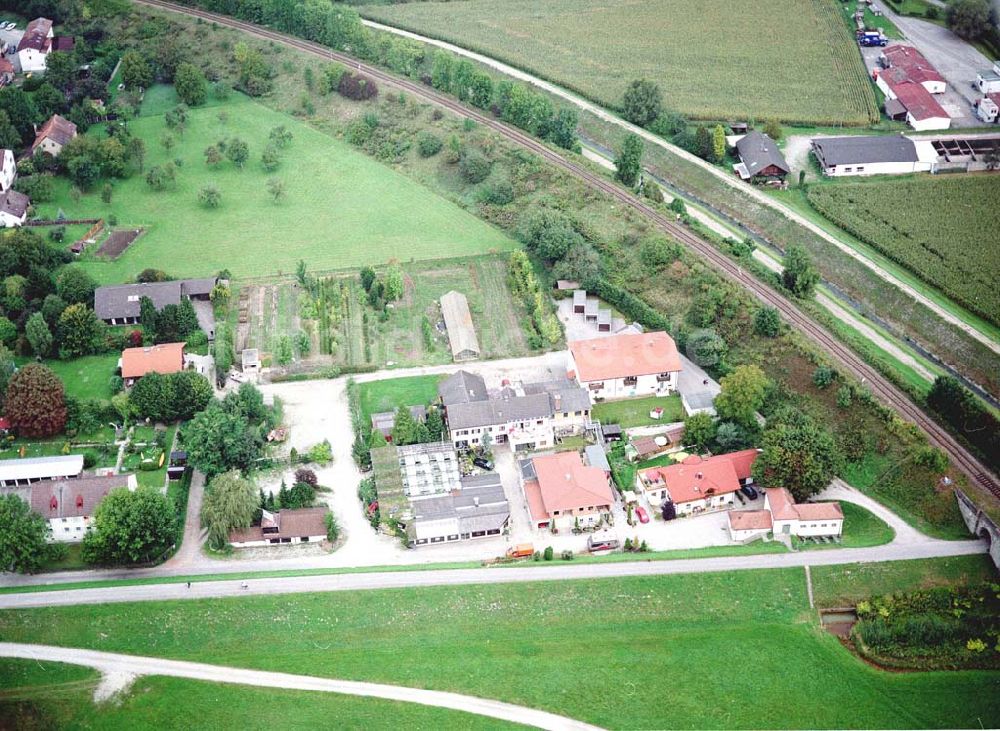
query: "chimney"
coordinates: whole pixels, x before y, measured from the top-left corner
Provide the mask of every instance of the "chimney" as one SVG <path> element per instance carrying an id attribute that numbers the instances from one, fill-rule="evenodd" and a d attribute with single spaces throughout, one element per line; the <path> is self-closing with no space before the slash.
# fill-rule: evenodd
<path id="1" fill-rule="evenodd" d="M 553 394 L 554 408 L 557 412 L 561 410 L 561 394 Z"/>
<path id="2" fill-rule="evenodd" d="M 703 473 L 701 472 L 697 472 L 696 475 L 696 479 L 701 480 L 703 479 Z"/>

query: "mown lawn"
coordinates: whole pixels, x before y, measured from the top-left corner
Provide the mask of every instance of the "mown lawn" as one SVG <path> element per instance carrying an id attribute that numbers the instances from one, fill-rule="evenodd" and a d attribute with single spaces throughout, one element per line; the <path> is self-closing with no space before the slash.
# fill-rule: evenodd
<path id="1" fill-rule="evenodd" d="M 429 375 L 390 379 L 361 383 L 357 385 L 360 405 L 365 423 L 369 423 L 371 414 L 386 411 L 393 411 L 400 406 L 427 405 L 437 398 L 437 386 L 443 376 Z"/>
<path id="2" fill-rule="evenodd" d="M 979 727 L 978 720 L 1000 718 L 999 673 L 978 672 L 895 674 L 876 671 L 851 656 L 833 637 L 821 631 L 808 605 L 801 569 L 499 585 L 482 585 L 306 595 L 0 611 L 0 634 L 9 641 L 33 641 L 293 672 L 309 671 L 327 676 L 459 691 L 551 710 L 611 728 L 668 728 Z M 897 579 L 890 565 L 886 582 L 904 583 L 909 574 Z M 824 592 L 825 575 L 813 576 L 818 591 Z M 796 701 L 776 704 L 775 697 Z"/>
<path id="3" fill-rule="evenodd" d="M 683 420 L 684 414 L 683 406 L 679 394 L 665 397 L 651 397 L 605 402 L 597 404 L 592 408 L 593 417 L 605 424 L 618 424 L 624 428 L 654 425 L 664 425 Z M 658 420 L 651 418 L 649 412 L 656 407 L 664 409 L 662 417 Z"/>
<path id="4" fill-rule="evenodd" d="M 84 667 L 55 663 L 5 659 L 0 670 L 0 726 L 25 730 L 67 728 L 135 729 L 142 728 L 173 729 L 184 731 L 195 728 L 228 731 L 262 728 L 277 728 L 310 731 L 320 728 L 456 728 L 471 729 L 520 728 L 513 724 L 464 713 L 413 704 L 327 693 L 284 690 L 220 684 L 160 676 L 139 678 L 130 690 L 113 702 L 95 705 L 91 696 L 100 679 L 97 672 Z"/>
<path id="5" fill-rule="evenodd" d="M 51 369 L 63 383 L 67 395 L 83 400 L 88 399 L 108 400 L 114 395 L 110 386 L 111 378 L 115 375 L 120 353 L 116 352 L 80 357 L 69 360 L 48 359 L 44 361 L 44 365 Z M 30 358 L 18 362 L 33 362 Z"/>
<path id="6" fill-rule="evenodd" d="M 688 115 L 711 119 L 778 119 L 823 124 L 864 124 L 878 118 L 874 96 L 852 36 L 840 15 L 845 8 L 833 0 L 752 0 L 739 4 L 738 12 L 724 0 L 700 0 L 695 6 L 683 0 L 509 0 L 468 0 L 461 2 L 374 3 L 360 8 L 366 16 L 477 50 L 576 90 L 608 106 L 619 108 L 626 85 L 633 79 L 648 78 L 660 84 L 667 106 Z M 776 35 L 771 43 L 754 42 L 765 27 Z"/>
<path id="7" fill-rule="evenodd" d="M 130 123 L 130 129 L 147 142 L 146 168 L 180 160 L 174 187 L 160 192 L 152 191 L 142 174 L 115 183 L 112 204 L 102 204 L 99 184 L 76 204 L 69 195 L 69 181 L 57 180 L 55 201 L 39 205 L 40 215 L 49 216 L 61 209 L 70 217 L 115 216 L 121 226 L 145 227 L 145 233 L 115 261 L 96 260 L 93 246 L 82 263 L 97 280 L 108 283 L 126 281 L 148 266 L 163 269 L 175 276 L 205 276 L 227 268 L 237 277 L 293 272 L 300 258 L 314 271 L 384 263 L 393 257 L 404 261 L 459 256 L 513 248 L 517 245 L 507 236 L 419 184 L 353 149 L 345 142 L 319 132 L 290 117 L 236 94 L 225 104 L 191 109 L 183 134 L 172 133 L 175 144 L 168 152 L 160 142 L 168 131 L 161 111 L 171 107 L 173 90 L 158 91 L 151 109 L 159 113 L 143 116 Z M 250 146 L 250 158 L 242 171 L 227 160 L 213 170 L 205 164 L 203 152 L 208 145 L 235 137 L 240 137 Z M 283 123 L 295 136 L 276 172 L 266 173 L 259 162 L 271 129 Z M 198 191 L 205 185 L 215 185 L 223 197 L 217 210 L 199 204 Z M 275 204 L 265 186 L 270 177 L 282 179 L 288 193 L 284 201 Z M 95 127 L 89 134 L 102 135 L 103 131 Z"/>

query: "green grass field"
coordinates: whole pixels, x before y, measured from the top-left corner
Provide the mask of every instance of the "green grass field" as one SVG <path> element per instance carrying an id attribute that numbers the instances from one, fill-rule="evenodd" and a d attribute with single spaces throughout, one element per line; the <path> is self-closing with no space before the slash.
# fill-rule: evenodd
<path id="1" fill-rule="evenodd" d="M 640 3 L 627 0 L 467 0 L 463 2 L 418 2 L 360 7 L 366 16 L 477 50 L 578 91 L 609 107 L 619 107 L 626 85 L 634 78 L 648 78 L 660 84 L 667 105 L 689 115 L 711 119 L 775 118 L 820 124 L 865 124 L 878 119 L 874 95 L 852 37 L 840 16 L 844 6 L 832 0 L 751 0 L 736 7 L 721 0 L 702 0 L 695 5 L 681 0 L 649 0 Z"/>
<path id="2" fill-rule="evenodd" d="M 413 704 L 326 693 L 316 693 L 208 683 L 161 676 L 139 678 L 131 690 L 112 702 L 95 705 L 91 696 L 100 679 L 96 672 L 80 666 L 5 659 L 0 670 L 0 727 L 28 731 L 67 728 L 133 729 L 144 728 L 187 730 L 195 728 L 232 731 L 254 728 L 279 728 L 312 731 L 319 728 L 461 728 L 476 729 L 513 728 L 517 726 L 479 716 Z"/>
<path id="3" fill-rule="evenodd" d="M 357 384 L 359 401 L 365 423 L 369 423 L 370 414 L 386 411 L 392 411 L 401 405 L 407 406 L 432 403 L 437 397 L 437 385 L 443 376 L 430 375 L 381 380 Z"/>
<path id="4" fill-rule="evenodd" d="M 82 399 L 92 399 L 109 400 L 113 395 L 110 385 L 111 379 L 115 374 L 120 354 L 118 351 L 104 354 L 80 357 L 70 360 L 46 360 L 45 364 L 62 380 L 67 395 Z"/>
<path id="5" fill-rule="evenodd" d="M 979 672 L 895 674 L 874 670 L 849 654 L 836 639 L 822 631 L 809 608 L 801 569 L 642 578 L 493 585 L 39 609 L 0 612 L 0 634 L 8 641 L 31 641 L 269 669 L 465 692 L 546 709 L 612 728 L 679 728 L 978 727 L 1000 718 L 999 673 Z M 893 565 L 884 568 L 882 581 L 866 582 L 870 587 L 926 580 L 905 570 L 899 577 Z M 964 576 L 983 569 L 983 558 L 962 559 Z M 816 589 L 824 598 L 839 590 L 826 588 L 827 574 L 814 574 Z M 774 703 L 791 691 L 806 702 Z M 923 562 L 932 576 L 936 566 Z"/>
<path id="6" fill-rule="evenodd" d="M 679 394 L 665 397 L 650 397 L 635 399 L 628 399 L 599 403 L 594 406 L 592 412 L 595 419 L 599 420 L 604 424 L 618 424 L 624 428 L 652 425 L 664 425 L 683 420 L 684 416 L 683 406 Z M 660 420 L 652 419 L 649 415 L 650 410 L 657 407 L 665 409 Z"/>
<path id="7" fill-rule="evenodd" d="M 925 176 L 899 180 L 879 180 L 809 186 L 808 200 L 820 213 L 971 310 L 996 324 L 1000 324 L 1000 300 L 996 292 L 996 283 L 1000 276 L 1000 248 L 984 244 L 983 232 L 1000 227 L 1000 179 L 987 175 Z"/>
<path id="8" fill-rule="evenodd" d="M 168 153 L 159 141 L 167 130 L 162 114 L 141 117 L 130 124 L 132 131 L 147 142 L 146 168 L 181 159 L 174 188 L 155 193 L 140 174 L 116 183 L 111 206 L 100 202 L 100 185 L 74 204 L 66 179 L 58 179 L 56 200 L 39 206 L 42 216 L 54 215 L 60 207 L 70 218 L 115 215 L 121 226 L 141 226 L 147 230 L 117 261 L 99 261 L 88 251 L 83 264 L 101 282 L 123 282 L 147 267 L 161 268 L 176 276 L 207 275 L 228 267 L 237 278 L 294 272 L 297 260 L 304 259 L 313 271 L 383 263 L 393 258 L 404 260 L 460 256 L 514 248 L 517 244 L 500 232 L 422 186 L 353 149 L 349 145 L 237 94 L 226 105 L 191 109 L 186 130 Z M 208 145 L 239 136 L 250 146 L 250 159 L 242 171 L 226 160 L 214 170 L 205 165 L 203 151 Z M 271 129 L 283 123 L 295 136 L 276 173 L 265 173 L 259 160 Z M 198 204 L 197 191 L 211 183 L 222 192 L 221 206 L 213 210 Z M 285 181 L 287 199 L 275 204 L 264 186 L 271 176 Z M 150 105 L 154 112 L 170 107 L 169 100 Z M 173 94 L 172 89 L 160 92 L 156 99 Z"/>

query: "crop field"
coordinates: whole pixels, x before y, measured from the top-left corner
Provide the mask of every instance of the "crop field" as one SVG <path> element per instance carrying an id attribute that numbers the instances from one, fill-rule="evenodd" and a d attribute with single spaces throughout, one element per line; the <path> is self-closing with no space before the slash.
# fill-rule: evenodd
<path id="1" fill-rule="evenodd" d="M 93 250 L 84 255 L 84 265 L 99 282 L 125 282 L 147 266 L 163 269 L 175 276 L 205 276 L 227 267 L 236 278 L 294 272 L 297 261 L 303 258 L 313 271 L 385 263 L 392 258 L 407 261 L 468 255 L 515 248 L 515 241 L 419 184 L 353 149 L 350 145 L 235 93 L 226 104 L 190 109 L 183 134 L 170 133 L 173 145 L 168 151 L 161 142 L 169 132 L 162 114 L 148 114 L 130 122 L 130 129 L 147 142 L 146 169 L 172 161 L 177 166 L 176 183 L 161 192 L 152 190 L 141 173 L 115 183 L 111 205 L 102 203 L 99 184 L 75 201 L 66 178 L 57 178 L 55 200 L 39 205 L 40 216 L 53 218 L 60 208 L 69 218 L 114 216 L 122 227 L 144 227 L 143 236 L 113 261 L 99 258 Z M 242 171 L 227 160 L 212 169 L 206 165 L 203 152 L 207 146 L 239 136 L 249 144 L 250 158 Z M 284 124 L 294 137 L 276 172 L 266 173 L 259 162 L 271 128 Z M 222 202 L 215 210 L 199 204 L 198 191 L 207 184 L 217 186 Z M 287 197 L 275 203 L 265 185 L 272 176 L 284 182 Z M 155 94 L 149 109 L 156 111 L 171 106 L 161 98 L 175 93 L 171 89 Z M 104 134 L 97 127 L 90 134 Z"/>
<path id="2" fill-rule="evenodd" d="M 418 2 L 360 7 L 365 16 L 482 52 L 574 90 L 608 107 L 619 107 L 626 85 L 634 78 L 648 78 L 660 84 L 666 105 L 692 117 L 712 119 L 778 118 L 787 122 L 862 125 L 879 119 L 875 99 L 853 38 L 840 14 L 847 7 L 834 0 L 751 0 L 737 5 L 721 0 L 700 0 L 695 4 L 682 0 L 503 0 L 464 0 L 460 2 Z"/>
<path id="3" fill-rule="evenodd" d="M 808 201 L 823 215 L 968 308 L 995 324 L 1000 324 L 1000 298 L 996 285 L 1000 278 L 1000 249 L 992 241 L 989 232 L 1000 230 L 1000 178 L 994 175 L 955 175 L 951 176 L 924 176 L 919 178 L 816 185 L 809 187 Z"/>
<path id="4" fill-rule="evenodd" d="M 693 575 L 426 588 L 50 608 L 0 612 L 0 632 L 6 641 L 37 642 L 257 668 L 456 691 L 554 711 L 609 728 L 950 728 L 992 726 L 1000 715 L 997 672 L 889 673 L 871 668 L 850 654 L 833 636 L 822 631 L 809 604 L 801 568 Z M 894 563 L 872 587 L 887 583 L 905 588 L 907 580 L 894 577 Z M 774 698 L 787 696 L 793 678 L 794 696 L 809 699 L 807 703 L 774 703 Z M 817 593 L 836 601 L 837 594 L 813 575 Z M 196 711 L 207 695 L 185 696 L 184 708 Z M 137 691 L 125 699 L 125 708 L 145 703 Z M 230 698 L 221 687 L 212 697 Z"/>
<path id="5" fill-rule="evenodd" d="M 246 285 L 240 290 L 236 350 L 252 346 L 262 350 L 264 359 L 275 365 L 272 353 L 277 337 L 301 331 L 307 335 L 311 344 L 302 367 L 345 366 L 354 368 L 375 365 L 423 365 L 451 363 L 452 357 L 439 306 L 440 296 L 453 289 L 467 295 L 483 358 L 516 357 L 529 354 L 519 304 L 512 298 L 507 283 L 507 262 L 504 256 L 484 256 L 403 264 L 404 294 L 382 317 L 368 303 L 357 272 L 335 274 L 320 280 L 315 292 L 304 291 L 296 282 L 288 281 Z M 293 342 L 296 358 L 303 356 L 299 347 Z"/>

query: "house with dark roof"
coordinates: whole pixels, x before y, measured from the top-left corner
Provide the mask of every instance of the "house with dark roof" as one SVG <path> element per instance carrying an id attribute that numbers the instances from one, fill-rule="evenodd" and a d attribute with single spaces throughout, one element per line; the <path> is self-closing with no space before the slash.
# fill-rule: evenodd
<path id="1" fill-rule="evenodd" d="M 27 212 L 30 206 L 30 199 L 25 195 L 11 188 L 0 194 L 0 226 L 7 228 L 21 226 L 27 221 Z"/>
<path id="2" fill-rule="evenodd" d="M 732 167 L 742 180 L 782 180 L 791 172 L 788 164 L 773 139 L 757 130 L 753 130 L 740 138 L 736 143 L 736 151 L 741 161 Z"/>
<path id="3" fill-rule="evenodd" d="M 148 297 L 158 311 L 167 305 L 179 305 L 183 298 L 199 301 L 208 301 L 218 280 L 214 277 L 206 278 L 107 286 L 96 288 L 94 295 L 94 308 L 96 316 L 109 324 L 114 325 L 139 323 L 140 317 L 140 302 L 143 297 Z"/>
<path id="4" fill-rule="evenodd" d="M 842 137 L 816 138 L 811 141 L 812 150 L 825 175 L 830 177 L 860 175 L 865 176 L 884 174 L 903 174 L 919 172 L 934 172 L 938 157 L 931 141 L 910 138 L 900 135 L 872 136 L 857 135 Z"/>
<path id="5" fill-rule="evenodd" d="M 98 475 L 83 475 L 73 479 L 51 479 L 33 483 L 28 490 L 28 502 L 33 511 L 41 515 L 48 521 L 51 532 L 50 541 L 73 542 L 81 541 L 89 529 L 97 506 L 111 490 L 122 488 L 134 491 L 137 486 L 136 476 L 132 474 L 102 476 Z"/>
<path id="6" fill-rule="evenodd" d="M 509 504 L 499 477 L 496 473 L 462 478 L 461 488 L 448 493 L 411 499 L 409 511 L 400 518 L 400 522 L 405 528 L 408 544 L 412 547 L 501 536 L 508 525 L 510 516 Z"/>
<path id="7" fill-rule="evenodd" d="M 313 507 L 315 508 L 285 509 L 276 512 L 262 511 L 261 524 L 242 530 L 233 531 L 228 538 L 231 546 L 238 548 L 258 547 L 285 544 L 319 543 L 327 539 L 326 515 L 331 511 L 325 507 Z"/>
<path id="8" fill-rule="evenodd" d="M 32 156 L 38 151 L 47 152 L 54 157 L 58 156 L 64 146 L 77 135 L 77 128 L 74 123 L 57 114 L 47 120 L 43 126 L 37 131 L 35 139 L 31 147 Z"/>
<path id="9" fill-rule="evenodd" d="M 34 19 L 28 24 L 25 32 L 18 44 L 16 51 L 22 73 L 44 71 L 46 67 L 46 59 L 52 49 L 53 21 L 42 17 Z"/>
<path id="10" fill-rule="evenodd" d="M 478 375 L 462 369 L 441 380 L 438 385 L 438 394 L 442 405 L 446 408 L 457 403 L 468 403 L 474 401 L 483 401 L 488 399 L 488 394 L 484 379 Z"/>

